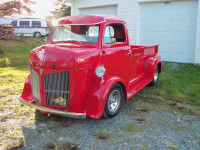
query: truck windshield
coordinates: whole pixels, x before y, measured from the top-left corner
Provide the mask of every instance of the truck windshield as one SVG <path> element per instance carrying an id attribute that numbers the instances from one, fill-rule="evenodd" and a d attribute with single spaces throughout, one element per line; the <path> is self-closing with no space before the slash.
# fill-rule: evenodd
<path id="1" fill-rule="evenodd" d="M 61 26 L 55 27 L 53 35 L 51 39 L 52 42 L 62 42 L 66 41 L 73 42 L 79 42 L 96 43 L 98 41 L 99 33 L 99 25 L 63 25 L 65 26 Z"/>

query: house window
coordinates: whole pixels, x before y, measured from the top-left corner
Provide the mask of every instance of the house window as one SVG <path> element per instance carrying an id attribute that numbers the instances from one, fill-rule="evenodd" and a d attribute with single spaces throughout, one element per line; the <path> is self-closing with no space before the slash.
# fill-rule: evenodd
<path id="1" fill-rule="evenodd" d="M 126 41 L 125 38 L 124 26 L 121 24 L 110 24 L 112 25 L 108 25 L 105 30 L 104 38 L 104 42 L 105 44 L 118 43 L 124 43 Z"/>
<path id="2" fill-rule="evenodd" d="M 41 26 L 41 22 L 39 21 L 32 21 L 32 27 L 35 28 L 40 28 Z"/>
<path id="3" fill-rule="evenodd" d="M 30 26 L 30 22 L 28 21 L 20 21 L 20 28 L 29 28 Z"/>

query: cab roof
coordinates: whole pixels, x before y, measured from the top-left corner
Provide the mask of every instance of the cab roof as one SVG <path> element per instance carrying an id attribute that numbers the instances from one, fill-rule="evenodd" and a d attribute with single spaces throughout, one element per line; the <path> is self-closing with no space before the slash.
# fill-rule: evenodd
<path id="1" fill-rule="evenodd" d="M 63 25 L 67 24 L 74 25 L 80 25 L 87 24 L 85 25 L 92 24 L 97 24 L 105 22 L 117 22 L 115 21 L 119 22 L 119 21 L 124 23 L 126 22 L 122 19 L 118 17 L 106 15 L 78 15 L 76 16 L 71 16 L 60 18 L 58 21 L 58 25 Z"/>

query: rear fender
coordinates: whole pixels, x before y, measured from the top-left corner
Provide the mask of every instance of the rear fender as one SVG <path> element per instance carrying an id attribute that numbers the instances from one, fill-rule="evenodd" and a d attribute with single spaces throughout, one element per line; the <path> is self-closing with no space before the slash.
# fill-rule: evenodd
<path id="1" fill-rule="evenodd" d="M 109 92 L 111 88 L 115 83 L 120 82 L 124 84 L 125 85 L 123 80 L 117 77 L 109 76 L 104 76 L 103 78 L 99 78 L 96 80 L 94 82 L 91 86 L 85 102 L 84 108 L 83 112 L 89 117 L 97 119 L 101 118 L 103 113 L 106 100 Z"/>
<path id="2" fill-rule="evenodd" d="M 160 74 L 161 72 L 162 67 L 161 60 L 160 56 L 156 55 L 155 57 L 152 57 L 148 59 L 144 62 L 144 68 L 145 72 L 150 79 L 153 79 L 156 67 L 160 62 Z"/>
<path id="3" fill-rule="evenodd" d="M 23 91 L 21 97 L 22 99 L 33 102 L 34 101 L 33 98 L 32 93 L 31 80 L 30 75 L 26 78 Z"/>

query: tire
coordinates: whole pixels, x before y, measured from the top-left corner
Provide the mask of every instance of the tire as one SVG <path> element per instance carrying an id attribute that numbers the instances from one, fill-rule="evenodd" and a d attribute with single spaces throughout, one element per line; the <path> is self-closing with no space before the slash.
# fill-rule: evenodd
<path id="1" fill-rule="evenodd" d="M 150 84 L 152 86 L 156 85 L 158 83 L 159 77 L 159 69 L 160 71 L 159 65 L 157 65 L 155 70 L 154 77 Z"/>
<path id="2" fill-rule="evenodd" d="M 123 92 L 122 87 L 118 84 L 117 84 L 113 85 L 113 86 L 109 92 L 109 94 L 108 94 L 104 109 L 103 116 L 105 118 L 109 118 L 113 117 L 118 114 L 119 110 L 120 110 L 123 98 Z"/>
<path id="3" fill-rule="evenodd" d="M 39 32 L 35 32 L 34 35 L 34 37 L 39 38 L 41 37 L 41 33 Z"/>

